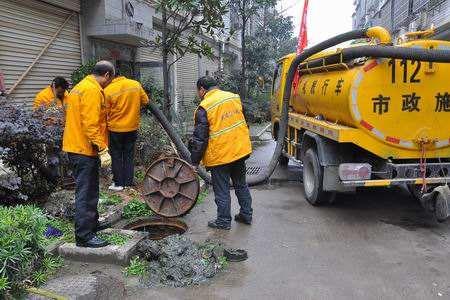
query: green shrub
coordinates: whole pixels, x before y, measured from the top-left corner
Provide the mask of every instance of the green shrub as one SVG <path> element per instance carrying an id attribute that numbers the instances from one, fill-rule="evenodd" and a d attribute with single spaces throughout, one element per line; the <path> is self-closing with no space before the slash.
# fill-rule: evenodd
<path id="1" fill-rule="evenodd" d="M 51 226 L 61 231 L 63 235 L 61 237 L 57 238 L 52 238 L 47 242 L 51 242 L 57 240 L 62 240 L 65 242 L 69 243 L 73 243 L 75 242 L 75 238 L 74 225 L 73 223 L 67 220 L 59 218 L 49 218 L 47 222 L 47 225 Z"/>
<path id="2" fill-rule="evenodd" d="M 44 247 L 47 243 L 44 234 L 47 227 L 48 220 L 39 208 L 31 206 L 19 206 L 13 207 L 0 207 L 0 299 L 2 295 L 17 296 L 22 292 L 26 284 L 41 284 L 48 278 L 49 274 L 55 270 L 61 264 L 60 260 L 46 255 Z"/>
<path id="3" fill-rule="evenodd" d="M 79 66 L 71 75 L 72 86 L 74 86 L 80 82 L 86 76 L 91 74 L 94 67 L 96 63 L 96 60 L 89 60 L 86 64 L 82 65 Z"/>
<path id="4" fill-rule="evenodd" d="M 99 237 L 103 239 L 113 245 L 121 246 L 126 244 L 130 239 L 130 236 L 125 234 L 122 234 L 117 232 L 105 233 L 103 232 L 99 234 Z"/>
<path id="5" fill-rule="evenodd" d="M 141 125 L 138 131 L 138 136 L 136 144 L 135 160 L 137 165 L 148 166 L 156 160 L 163 152 L 164 148 L 170 147 L 170 142 L 168 137 L 163 129 L 156 120 L 150 113 L 144 113 L 141 117 Z"/>
<path id="6" fill-rule="evenodd" d="M 146 203 L 143 202 L 135 198 L 136 199 L 133 199 L 125 205 L 122 216 L 126 219 L 130 219 L 139 217 L 148 216 L 152 215 L 153 213 Z"/>
<path id="7" fill-rule="evenodd" d="M 127 276 L 141 276 L 145 275 L 148 271 L 148 263 L 147 261 L 142 259 L 137 256 L 136 256 L 131 259 L 129 266 L 125 268 L 124 273 Z"/>

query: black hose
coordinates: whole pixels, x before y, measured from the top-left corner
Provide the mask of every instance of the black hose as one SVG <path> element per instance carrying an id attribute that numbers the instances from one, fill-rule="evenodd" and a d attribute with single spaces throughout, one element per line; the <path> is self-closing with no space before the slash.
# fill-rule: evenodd
<path id="1" fill-rule="evenodd" d="M 249 185 L 256 185 L 265 182 L 272 174 L 278 164 L 278 160 L 282 153 L 285 138 L 287 130 L 289 107 L 289 103 L 291 96 L 292 83 L 299 64 L 301 63 L 311 56 L 317 53 L 347 41 L 367 37 L 366 32 L 368 30 L 355 30 L 336 36 L 305 50 L 293 60 L 289 68 L 284 89 L 282 107 L 276 146 L 270 162 L 267 168 L 257 176 L 249 178 L 247 181 Z"/>
<path id="2" fill-rule="evenodd" d="M 387 58 L 402 59 L 419 61 L 432 62 L 450 63 L 450 50 L 437 50 L 417 48 L 408 47 L 380 46 L 360 46 L 358 47 L 350 48 L 346 48 L 342 50 L 342 57 L 344 61 L 347 61 L 355 58 L 362 57 Z"/>
<path id="3" fill-rule="evenodd" d="M 150 110 L 156 118 L 168 135 L 171 140 L 174 144 L 182 158 L 191 164 L 190 156 L 190 152 L 185 145 L 178 134 L 176 132 L 174 128 L 170 122 L 154 102 L 150 102 L 149 107 Z M 206 182 L 210 183 L 210 177 L 204 168 L 199 168 L 199 174 Z"/>

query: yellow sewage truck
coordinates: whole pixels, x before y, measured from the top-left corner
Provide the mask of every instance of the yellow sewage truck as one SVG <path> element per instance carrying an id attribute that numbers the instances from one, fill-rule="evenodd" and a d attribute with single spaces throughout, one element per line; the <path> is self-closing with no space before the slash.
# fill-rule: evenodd
<path id="1" fill-rule="evenodd" d="M 288 123 L 280 164 L 286 164 L 291 159 L 303 163 L 303 182 L 307 201 L 314 206 L 331 201 L 337 192 L 354 192 L 356 188 L 406 184 L 411 192 L 442 222 L 448 217 L 449 195 L 447 187 L 437 191 L 428 204 L 421 195 L 421 191 L 430 192 L 438 186 L 445 186 L 450 180 L 450 63 L 411 60 L 399 58 L 349 55 L 358 44 L 345 49 L 327 50 L 313 55 L 298 65 L 299 79 L 292 87 L 289 102 Z M 422 38 L 430 32 L 411 33 L 408 40 L 393 47 L 388 31 L 376 27 L 372 33 L 372 39 L 364 41 L 370 54 L 370 47 L 383 44 L 396 53 L 397 47 L 402 47 L 407 53 L 408 49 L 450 50 L 450 42 Z M 281 117 L 281 110 L 288 71 L 296 55 L 292 54 L 279 59 L 274 75 L 271 107 L 273 136 L 276 141 Z"/>

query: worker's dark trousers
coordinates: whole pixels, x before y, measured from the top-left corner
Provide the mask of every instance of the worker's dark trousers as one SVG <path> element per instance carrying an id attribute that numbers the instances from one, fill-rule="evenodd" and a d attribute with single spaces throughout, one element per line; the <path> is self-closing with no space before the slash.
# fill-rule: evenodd
<path id="1" fill-rule="evenodd" d="M 75 234 L 77 242 L 85 242 L 89 240 L 94 236 L 98 222 L 98 212 L 97 208 L 99 197 L 99 175 L 100 161 L 97 156 L 94 157 L 77 154 L 69 153 L 69 159 L 72 166 L 76 184 L 75 199 Z"/>
<path id="2" fill-rule="evenodd" d="M 137 137 L 137 131 L 132 131 L 130 132 L 110 132 L 109 137 L 109 147 L 110 153 L 112 160 L 112 164 L 113 180 L 116 186 L 132 186 L 134 181 L 134 155 L 135 145 Z"/>
<path id="3" fill-rule="evenodd" d="M 251 195 L 246 180 L 246 168 L 245 159 L 242 159 L 235 162 L 228 164 L 211 168 L 212 184 L 215 196 L 215 200 L 217 207 L 217 218 L 216 222 L 221 225 L 231 225 L 231 208 L 230 185 L 230 178 L 231 178 L 240 207 L 240 214 L 249 221 L 251 221 L 253 212 Z"/>

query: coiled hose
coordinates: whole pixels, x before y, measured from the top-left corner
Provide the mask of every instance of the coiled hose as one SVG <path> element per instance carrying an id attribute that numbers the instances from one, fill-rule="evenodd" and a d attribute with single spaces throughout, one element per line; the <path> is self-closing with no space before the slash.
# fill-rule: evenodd
<path id="1" fill-rule="evenodd" d="M 300 63 L 304 62 L 308 58 L 317 53 L 347 41 L 363 38 L 372 37 L 375 29 L 385 34 L 385 30 L 378 27 L 356 30 L 335 36 L 310 48 L 306 49 L 293 60 L 288 71 L 284 88 L 283 99 L 276 145 L 273 155 L 269 164 L 259 175 L 249 177 L 247 180 L 248 186 L 257 185 L 265 182 L 273 173 L 278 163 L 278 160 L 282 153 L 285 138 L 287 130 L 289 110 L 289 104 L 294 76 Z M 400 58 L 412 60 L 434 62 L 450 62 L 450 51 L 444 50 L 429 50 L 414 48 L 407 48 L 387 46 L 361 46 L 357 47 L 344 49 L 342 51 L 344 59 L 349 59 L 359 57 L 387 57 Z M 150 110 L 160 123 L 176 147 L 183 159 L 190 162 L 190 153 L 180 138 L 175 131 L 172 125 L 154 103 L 150 103 Z M 210 177 L 204 168 L 199 168 L 199 174 L 206 182 L 210 182 Z"/>

